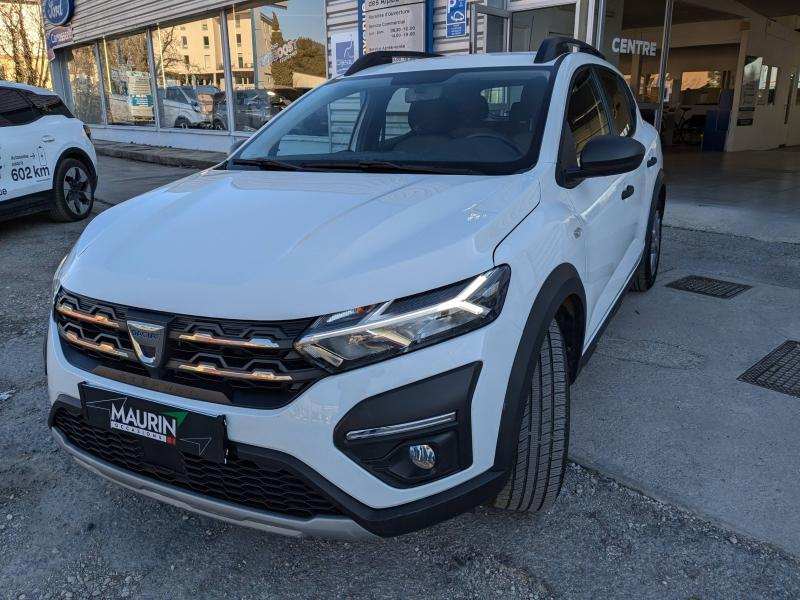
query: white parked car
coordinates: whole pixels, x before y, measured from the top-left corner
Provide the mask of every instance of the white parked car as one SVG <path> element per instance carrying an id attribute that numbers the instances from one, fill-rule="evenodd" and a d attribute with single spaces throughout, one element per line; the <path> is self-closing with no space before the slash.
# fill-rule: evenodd
<path id="1" fill-rule="evenodd" d="M 395 62 L 396 53 L 367 54 L 344 75 L 299 98 L 220 165 L 105 211 L 90 224 L 55 275 L 47 355 L 52 431 L 61 446 L 92 471 L 138 492 L 206 515 L 278 533 L 355 537 L 397 535 L 441 521 L 485 501 L 514 511 L 538 511 L 552 506 L 562 485 L 568 447 L 570 388 L 627 289 L 650 289 L 658 272 L 665 191 L 658 133 L 642 119 L 623 77 L 592 48 L 573 40 L 554 37 L 533 53 L 437 57 Z"/>
<path id="2" fill-rule="evenodd" d="M 56 220 L 71 221 L 87 218 L 92 208 L 97 181 L 96 155 L 86 126 L 74 117 L 57 95 L 51 91 L 22 84 L 0 81 L 0 220 L 48 210 Z"/>
<path id="3" fill-rule="evenodd" d="M 196 90 L 190 86 L 167 86 L 161 95 L 162 117 L 162 126 L 179 128 L 210 127 L 211 123 L 211 103 L 202 103 Z"/>

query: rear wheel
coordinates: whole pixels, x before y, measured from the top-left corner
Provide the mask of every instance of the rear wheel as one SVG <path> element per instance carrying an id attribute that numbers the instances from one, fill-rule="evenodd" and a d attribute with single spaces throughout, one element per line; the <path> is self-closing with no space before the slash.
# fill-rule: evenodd
<path id="1" fill-rule="evenodd" d="M 663 209 L 660 205 L 655 208 L 651 215 L 646 238 L 645 250 L 639 267 L 634 277 L 631 287 L 632 290 L 641 292 L 649 290 L 654 284 L 656 280 L 660 263 L 662 234 Z"/>
<path id="2" fill-rule="evenodd" d="M 536 364 L 527 387 L 527 396 L 519 434 L 516 458 L 508 481 L 494 501 L 494 507 L 521 512 L 535 512 L 549 509 L 555 502 L 562 486 L 567 458 L 569 431 L 569 407 L 570 403 L 568 365 L 564 339 L 557 321 L 553 318 L 539 352 L 530 358 Z"/>
<path id="3" fill-rule="evenodd" d="M 79 220 L 87 217 L 92 210 L 94 199 L 94 187 L 91 175 L 91 170 L 79 159 L 68 158 L 60 162 L 54 179 L 53 200 L 53 206 L 49 215 L 56 220 L 66 222 Z"/>

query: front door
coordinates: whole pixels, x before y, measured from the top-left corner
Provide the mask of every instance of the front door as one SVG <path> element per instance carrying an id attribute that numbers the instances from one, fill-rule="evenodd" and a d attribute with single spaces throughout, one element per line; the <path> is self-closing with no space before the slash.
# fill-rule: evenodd
<path id="1" fill-rule="evenodd" d="M 644 189 L 637 172 L 618 175 L 587 178 L 573 187 L 565 189 L 565 194 L 581 224 L 575 236 L 582 235 L 586 249 L 586 276 L 584 280 L 588 309 L 587 341 L 591 339 L 620 294 L 638 256 L 632 256 L 642 248 L 634 251 L 640 199 Z M 598 80 L 590 68 L 582 68 L 573 78 L 567 109 L 564 145 L 562 156 L 565 166 L 577 166 L 580 162 L 580 154 L 587 143 L 597 136 L 616 135 L 618 127 L 607 112 L 606 102 Z"/>

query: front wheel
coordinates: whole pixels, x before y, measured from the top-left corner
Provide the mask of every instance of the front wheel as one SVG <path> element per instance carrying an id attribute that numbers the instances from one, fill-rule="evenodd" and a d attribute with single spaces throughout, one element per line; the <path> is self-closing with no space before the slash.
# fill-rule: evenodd
<path id="1" fill-rule="evenodd" d="M 557 321 L 553 319 L 540 349 L 531 359 L 536 364 L 531 378 L 527 383 L 527 395 L 518 440 L 516 457 L 508 482 L 492 503 L 498 508 L 522 512 L 535 512 L 549 509 L 555 502 L 562 486 L 567 460 L 570 404 L 568 362 L 564 339 Z"/>
<path id="2" fill-rule="evenodd" d="M 59 164 L 54 180 L 53 199 L 53 206 L 50 212 L 50 216 L 57 221 L 68 222 L 84 219 L 90 214 L 94 200 L 94 187 L 90 170 L 82 161 L 68 157 Z"/>
<path id="3" fill-rule="evenodd" d="M 648 225 L 648 231 L 645 242 L 645 249 L 638 269 L 631 285 L 632 290 L 641 292 L 649 290 L 655 283 L 657 276 L 660 263 L 662 240 L 662 232 L 663 210 L 662 206 L 656 206 L 651 215 Z"/>

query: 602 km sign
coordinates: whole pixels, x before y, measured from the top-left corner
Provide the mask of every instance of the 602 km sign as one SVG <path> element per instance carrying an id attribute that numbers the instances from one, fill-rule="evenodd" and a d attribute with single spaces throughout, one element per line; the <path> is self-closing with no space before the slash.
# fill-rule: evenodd
<path id="1" fill-rule="evenodd" d="M 34 167 L 26 166 L 27 167 L 11 168 L 11 179 L 14 181 L 24 181 L 30 179 L 34 179 L 38 180 L 50 176 L 50 171 L 49 166 Z"/>

